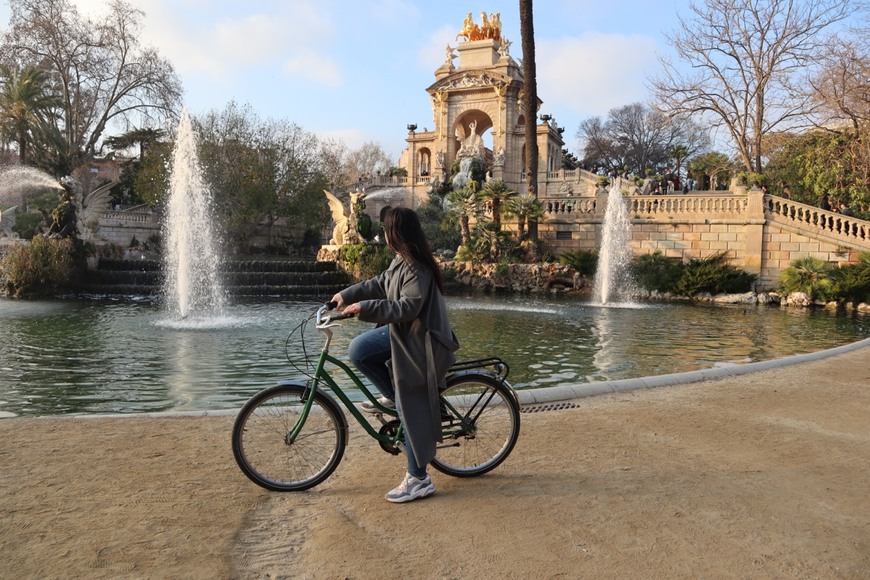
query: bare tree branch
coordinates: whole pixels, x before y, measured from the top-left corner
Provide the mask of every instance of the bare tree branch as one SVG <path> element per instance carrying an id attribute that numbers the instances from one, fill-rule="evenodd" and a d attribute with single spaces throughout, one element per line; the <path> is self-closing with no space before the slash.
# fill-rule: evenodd
<path id="1" fill-rule="evenodd" d="M 849 0 L 705 0 L 690 6 L 691 17 L 679 17 L 679 27 L 667 37 L 686 69 L 662 59 L 664 73 L 651 83 L 659 100 L 671 113 L 703 113 L 713 119 L 714 126 L 724 127 L 731 136 L 741 162 L 747 171 L 762 171 L 762 137 L 767 133 L 804 119 L 810 107 L 806 95 L 792 88 L 793 81 L 812 61 L 824 39 L 822 33 L 832 25 L 845 19 L 849 14 Z"/>

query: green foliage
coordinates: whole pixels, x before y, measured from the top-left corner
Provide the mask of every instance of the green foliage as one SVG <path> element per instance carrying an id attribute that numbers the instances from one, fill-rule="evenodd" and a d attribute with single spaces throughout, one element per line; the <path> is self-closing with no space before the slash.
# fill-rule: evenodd
<path id="1" fill-rule="evenodd" d="M 757 276 L 739 269 L 725 262 L 726 253 L 715 254 L 707 258 L 690 260 L 684 267 L 682 273 L 673 286 L 673 292 L 679 295 L 691 297 L 703 292 L 708 292 L 712 294 L 746 292 L 750 290 Z"/>
<path id="2" fill-rule="evenodd" d="M 357 279 L 362 280 L 371 278 L 385 271 L 395 255 L 386 244 L 367 244 L 349 244 L 342 246 L 339 250 L 339 260 L 350 273 Z"/>
<path id="3" fill-rule="evenodd" d="M 582 276 L 589 278 L 593 278 L 597 270 L 598 256 L 597 251 L 591 250 L 581 250 L 583 249 L 563 253 L 559 258 L 559 262 L 569 266 Z"/>
<path id="4" fill-rule="evenodd" d="M 419 207 L 417 211 L 424 232 L 431 245 L 433 250 L 442 249 L 448 249 L 453 250 L 461 244 L 461 235 L 459 223 L 451 213 L 445 210 L 442 198 L 436 195 L 431 195 L 426 203 Z"/>
<path id="5" fill-rule="evenodd" d="M 486 182 L 482 189 L 478 193 L 479 197 L 487 203 L 491 212 L 492 222 L 496 229 L 500 229 L 501 224 L 502 204 L 506 201 L 516 196 L 516 191 L 512 190 L 504 181 L 499 179 Z"/>
<path id="6" fill-rule="evenodd" d="M 835 279 L 837 275 L 833 266 L 829 262 L 813 257 L 805 257 L 793 261 L 790 267 L 781 273 L 779 284 L 780 291 L 785 294 L 800 292 L 807 294 L 813 300 L 829 300 L 833 298 L 835 293 Z"/>
<path id="7" fill-rule="evenodd" d="M 170 165 L 173 144 L 169 143 L 153 143 L 135 169 L 135 176 L 132 177 L 133 183 L 134 196 L 150 206 L 154 207 L 165 201 L 169 191 Z"/>
<path id="8" fill-rule="evenodd" d="M 667 292 L 692 298 L 699 293 L 708 292 L 712 294 L 749 292 L 757 276 L 741 270 L 726 263 L 725 253 L 718 253 L 703 259 L 694 259 L 685 264 L 657 253 L 634 257 L 631 268 L 635 281 L 642 287 L 650 291 Z"/>
<path id="9" fill-rule="evenodd" d="M 834 288 L 835 295 L 840 299 L 857 303 L 863 302 L 870 303 L 870 252 L 859 253 L 858 260 L 855 264 L 846 265 L 840 268 L 839 274 L 836 278 Z"/>
<path id="10" fill-rule="evenodd" d="M 501 258 L 515 254 L 518 247 L 517 243 L 512 237 L 510 233 L 500 230 L 494 223 L 480 221 L 476 226 L 469 242 L 462 246 L 464 259 L 479 262 L 493 263 L 499 261 Z"/>
<path id="11" fill-rule="evenodd" d="M 707 153 L 697 156 L 688 163 L 689 174 L 694 176 L 699 182 L 698 189 L 712 189 L 712 183 L 714 179 L 718 187 L 728 184 L 731 176 L 733 164 L 730 159 L 726 154 L 716 151 L 712 151 Z"/>
<path id="12" fill-rule="evenodd" d="M 37 235 L 30 244 L 17 244 L 0 262 L 0 275 L 6 295 L 14 297 L 35 297 L 51 295 L 58 288 L 68 285 L 74 277 L 77 252 L 74 239 L 50 240 Z"/>
<path id="13" fill-rule="evenodd" d="M 652 254 L 639 255 L 634 257 L 631 264 L 632 275 L 637 284 L 650 291 L 671 292 L 684 270 L 682 262 L 665 256 L 661 252 L 657 251 Z"/>
<path id="14" fill-rule="evenodd" d="M 772 156 L 765 170 L 765 176 L 770 186 L 771 193 L 778 195 L 787 194 L 796 201 L 817 206 L 823 195 L 828 194 L 833 201 L 843 201 L 853 209 L 859 217 L 870 217 L 870 190 L 867 179 L 869 171 L 866 139 L 852 132 L 811 131 L 804 134 L 783 136 L 781 145 Z"/>

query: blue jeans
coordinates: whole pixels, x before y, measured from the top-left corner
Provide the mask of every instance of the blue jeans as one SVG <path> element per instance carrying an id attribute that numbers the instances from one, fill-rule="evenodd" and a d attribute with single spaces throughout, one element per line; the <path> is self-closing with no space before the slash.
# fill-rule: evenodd
<path id="1" fill-rule="evenodd" d="M 351 361 L 354 365 L 375 387 L 382 395 L 390 399 L 395 399 L 395 394 L 389 370 L 386 364 L 391 357 L 391 351 L 389 329 L 387 325 L 371 329 L 355 337 L 349 345 L 348 354 Z"/>
<path id="2" fill-rule="evenodd" d="M 390 373 L 386 363 L 391 357 L 390 339 L 388 326 L 383 326 L 366 331 L 354 338 L 349 345 L 348 354 L 352 363 L 375 387 L 385 397 L 396 400 L 398 413 L 401 419 L 403 415 L 393 387 Z M 426 476 L 426 469 L 418 467 L 410 444 L 406 443 L 404 447 L 408 464 L 408 471 L 413 477 L 422 478 Z"/>

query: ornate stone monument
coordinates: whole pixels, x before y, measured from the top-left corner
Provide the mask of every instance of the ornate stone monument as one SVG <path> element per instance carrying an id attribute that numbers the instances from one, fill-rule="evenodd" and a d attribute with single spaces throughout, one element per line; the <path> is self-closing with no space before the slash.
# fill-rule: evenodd
<path id="1" fill-rule="evenodd" d="M 409 205 L 416 206 L 425 199 L 433 181 L 447 181 L 455 161 L 477 157 L 482 159 L 492 179 L 502 179 L 515 191 L 526 191 L 524 149 L 526 112 L 523 108 L 522 97 L 524 82 L 521 67 L 510 55 L 511 42 L 503 36 L 499 14 L 481 12 L 479 24 L 475 22 L 472 13 L 467 14 L 456 38 L 459 42 L 455 47 L 448 45 L 445 51 L 445 61 L 435 72 L 435 82 L 426 89 L 431 99 L 434 129 L 420 132 L 410 131 L 407 140 L 408 145 L 398 165 L 408 170 L 408 186 L 413 198 Z M 543 171 L 561 168 L 561 153 L 564 142 L 557 128 L 542 121 L 538 126 L 539 167 Z M 458 57 L 458 66 L 453 60 Z M 537 116 L 537 110 L 530 113 Z"/>

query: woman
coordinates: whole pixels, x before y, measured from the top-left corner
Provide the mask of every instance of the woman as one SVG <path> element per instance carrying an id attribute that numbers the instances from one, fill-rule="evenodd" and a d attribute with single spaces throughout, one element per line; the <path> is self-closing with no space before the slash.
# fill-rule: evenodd
<path id="1" fill-rule="evenodd" d="M 392 208 L 386 212 L 383 224 L 386 243 L 397 255 L 384 273 L 343 290 L 332 299 L 345 314 L 356 314 L 360 320 L 377 323 L 381 327 L 370 330 L 354 339 L 349 350 L 351 361 L 388 398 L 395 398 L 397 411 L 404 427 L 408 471 L 401 484 L 386 494 L 387 501 L 402 503 L 431 495 L 436 490 L 425 468 L 435 455 L 435 443 L 442 441 L 439 403 L 439 389 L 444 388 L 447 370 L 455 361 L 455 353 L 459 345 L 451 329 L 443 296 L 444 288 L 443 276 L 432 254 L 416 213 L 408 208 Z"/>

